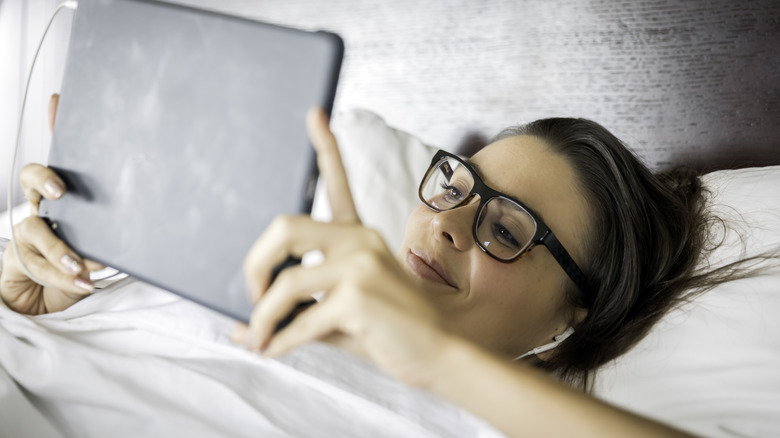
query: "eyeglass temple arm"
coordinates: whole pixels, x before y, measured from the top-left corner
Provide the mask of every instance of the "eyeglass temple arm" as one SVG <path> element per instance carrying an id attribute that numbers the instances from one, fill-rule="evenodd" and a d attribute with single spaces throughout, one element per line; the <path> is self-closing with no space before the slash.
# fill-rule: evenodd
<path id="1" fill-rule="evenodd" d="M 587 293 L 585 276 L 581 270 L 552 232 L 548 231 L 540 240 L 541 243 L 545 245 L 562 268 L 583 293 Z"/>

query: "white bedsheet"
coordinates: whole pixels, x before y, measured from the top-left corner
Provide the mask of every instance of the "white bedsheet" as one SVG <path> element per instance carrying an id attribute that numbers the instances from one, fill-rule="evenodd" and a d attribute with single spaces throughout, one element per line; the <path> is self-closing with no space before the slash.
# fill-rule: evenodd
<path id="1" fill-rule="evenodd" d="M 499 434 L 477 418 L 422 391 L 403 386 L 360 359 L 324 344 L 312 344 L 295 351 L 280 361 L 263 358 L 232 345 L 227 338 L 234 322 L 209 310 L 141 282 L 131 282 L 111 291 L 100 291 L 62 312 L 30 318 L 0 307 L 0 437 L 211 436 L 422 437 L 435 436 L 494 436 Z"/>

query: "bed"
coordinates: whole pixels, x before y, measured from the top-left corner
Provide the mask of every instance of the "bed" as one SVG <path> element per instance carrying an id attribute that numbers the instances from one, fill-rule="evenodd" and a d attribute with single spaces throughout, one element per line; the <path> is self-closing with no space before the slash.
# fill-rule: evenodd
<path id="1" fill-rule="evenodd" d="M 407 212 L 414 206 L 417 182 L 437 146 L 468 155 L 506 125 L 551 115 L 583 116 L 599 121 L 623 138 L 655 169 L 683 163 L 705 170 L 725 169 L 705 177 L 713 207 L 738 225 L 709 263 L 717 264 L 780 247 L 780 146 L 777 141 L 780 100 L 780 65 L 775 49 L 780 43 L 780 5 L 767 0 L 742 5 L 723 1 L 663 2 L 556 1 L 552 2 L 329 2 L 327 7 L 294 0 L 285 2 L 191 1 L 183 3 L 306 28 L 326 28 L 343 34 L 348 49 L 333 124 L 340 142 L 358 208 L 365 223 L 380 230 L 392 248 L 400 241 Z M 396 383 L 365 362 L 325 345 L 312 344 L 279 361 L 267 360 L 232 346 L 227 338 L 232 321 L 168 293 L 133 280 L 108 287 L 63 312 L 29 319 L 0 307 L 0 436 L 500 436 L 491 426 L 444 401 Z M 756 277 L 727 283 L 668 314 L 634 350 L 603 368 L 597 376 L 593 393 L 605 400 L 704 436 L 780 436 L 780 418 L 780 271 L 771 268 Z M 395 205 L 393 216 L 378 216 L 372 202 L 379 197 Z M 314 215 L 327 220 L 327 207 L 319 195 Z M 381 196 L 365 187 L 384 188 Z M 3 219 L 0 236 L 9 234 Z"/>

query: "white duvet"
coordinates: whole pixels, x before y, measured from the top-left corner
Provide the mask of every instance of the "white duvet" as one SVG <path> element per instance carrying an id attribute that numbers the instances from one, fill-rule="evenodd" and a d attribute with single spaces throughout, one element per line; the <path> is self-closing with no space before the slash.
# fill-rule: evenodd
<path id="1" fill-rule="evenodd" d="M 212 436 L 315 437 L 372 437 L 493 436 L 494 430 L 464 411 L 423 392 L 397 383 L 366 362 L 327 345 L 313 344 L 299 349 L 279 361 L 260 357 L 231 344 L 228 337 L 234 321 L 176 296 L 140 282 L 130 282 L 93 295 L 62 312 L 36 317 L 21 316 L 4 307 L 0 308 L 0 437 Z"/>
<path id="2" fill-rule="evenodd" d="M 271 436 L 362 437 L 489 436 L 497 433 L 475 417 L 423 392 L 404 387 L 361 360 L 322 344 L 309 345 L 276 362 L 233 347 L 226 338 L 234 323 L 196 305 L 138 282 L 112 292 L 100 292 L 61 313 L 28 319 L 0 307 L 0 436 Z M 636 348 L 598 372 L 594 393 L 606 401 L 703 436 L 742 437 L 780 437 L 780 296 L 780 271 L 774 269 L 757 278 L 729 282 L 701 296 L 692 306 L 669 313 Z M 379 117 L 367 111 L 354 111 L 337 117 L 335 127 L 358 210 L 364 223 L 381 231 L 393 249 L 400 243 L 406 216 L 417 204 L 416 185 L 435 150 L 408 134 L 390 127 Z M 735 245 L 725 244 L 711 261 L 714 265 L 780 248 L 780 166 L 713 173 L 704 178 L 714 196 L 712 202 L 720 216 L 750 225 L 738 232 Z M 319 194 L 313 215 L 323 220 L 328 217 L 326 201 Z M 0 236 L 9 236 L 6 221 L 0 214 Z M 20 219 L 25 211 L 24 205 L 14 215 Z M 561 413 L 550 412 L 550 422 Z"/>

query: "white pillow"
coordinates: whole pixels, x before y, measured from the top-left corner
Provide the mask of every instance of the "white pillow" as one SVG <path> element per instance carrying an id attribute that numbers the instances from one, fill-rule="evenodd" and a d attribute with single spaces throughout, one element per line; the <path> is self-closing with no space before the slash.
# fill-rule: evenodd
<path id="1" fill-rule="evenodd" d="M 380 116 L 365 110 L 355 110 L 334 115 L 331 126 L 339 144 L 343 161 L 356 207 L 364 225 L 377 230 L 381 233 L 392 251 L 397 250 L 402 242 L 407 219 L 409 215 L 419 202 L 417 192 L 420 181 L 437 149 L 425 145 L 412 135 L 388 126 Z M 315 219 L 330 220 L 330 210 L 324 189 L 320 186 L 316 192 L 312 215 Z"/>
<path id="2" fill-rule="evenodd" d="M 595 392 L 608 401 L 707 437 L 725 436 L 780 437 L 780 295 L 780 270 L 776 266 L 755 277 L 724 283 L 666 315 L 634 349 L 602 369 L 596 380 Z M 714 266 L 780 249 L 780 197 L 776 195 L 780 183 L 780 166 L 715 172 L 701 178 L 712 193 L 711 202 L 713 211 L 736 228 L 726 234 L 724 244 L 713 253 L 709 261 Z"/>
<path id="3" fill-rule="evenodd" d="M 780 436 L 780 270 L 775 269 L 757 277 L 725 283 L 668 314 L 634 350 L 601 369 L 595 380 L 594 394 L 619 406 L 705 436 Z M 365 224 L 381 231 L 393 251 L 400 245 L 407 216 L 417 204 L 417 186 L 436 149 L 427 146 L 409 134 L 390 127 L 378 116 L 366 111 L 352 111 L 334 116 L 333 128 L 339 142 L 356 205 Z M 741 236 L 730 232 L 725 242 L 709 261 L 718 264 L 780 248 L 780 197 L 775 193 L 780 184 L 780 166 L 772 167 L 716 172 L 703 177 L 704 184 L 713 191 L 711 202 L 719 215 L 733 223 L 744 223 Z M 324 198 L 321 193 L 316 202 L 314 216 L 328 218 Z"/>

